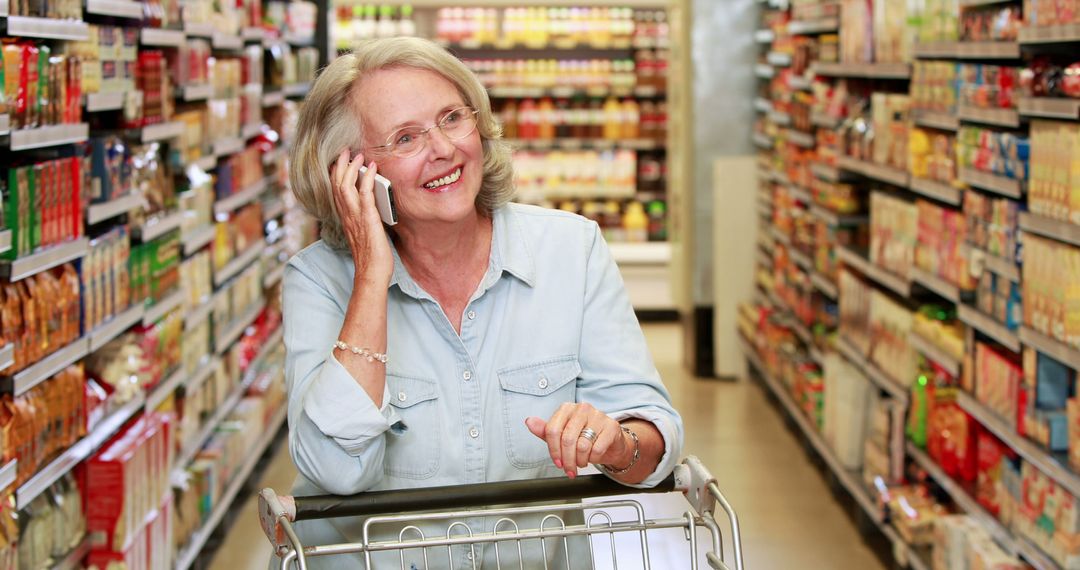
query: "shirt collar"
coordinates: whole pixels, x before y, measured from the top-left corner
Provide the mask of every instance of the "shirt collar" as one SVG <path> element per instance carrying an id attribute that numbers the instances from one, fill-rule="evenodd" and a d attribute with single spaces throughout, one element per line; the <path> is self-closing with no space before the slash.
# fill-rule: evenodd
<path id="1" fill-rule="evenodd" d="M 481 283 L 482 289 L 487 290 L 499 279 L 504 271 L 514 276 L 531 287 L 535 286 L 535 262 L 516 212 L 508 205 L 495 210 L 493 214 L 493 231 L 491 252 L 487 271 Z M 416 298 L 431 298 L 428 294 L 414 281 L 402 262 L 396 247 L 391 239 L 391 247 L 393 255 L 394 267 L 390 282 L 391 287 L 396 285 L 405 293 Z"/>

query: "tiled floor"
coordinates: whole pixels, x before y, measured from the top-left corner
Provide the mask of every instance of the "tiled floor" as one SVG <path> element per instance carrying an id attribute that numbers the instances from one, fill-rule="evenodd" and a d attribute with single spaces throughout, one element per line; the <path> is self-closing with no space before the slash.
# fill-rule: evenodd
<path id="1" fill-rule="evenodd" d="M 727 383 L 694 379 L 680 366 L 681 336 L 676 324 L 648 324 L 645 331 L 657 365 L 685 422 L 687 435 L 685 453 L 699 456 L 717 477 L 720 487 L 738 511 L 742 527 L 746 567 L 755 570 L 819 569 L 838 570 L 874 570 L 883 568 L 863 542 L 851 521 L 833 499 L 825 483 L 783 423 L 776 410 L 767 403 L 761 388 L 750 382 Z M 211 570 L 265 570 L 271 553 L 256 521 L 254 500 L 247 502 L 210 566 Z M 295 473 L 283 444 L 258 486 L 288 490 Z"/>

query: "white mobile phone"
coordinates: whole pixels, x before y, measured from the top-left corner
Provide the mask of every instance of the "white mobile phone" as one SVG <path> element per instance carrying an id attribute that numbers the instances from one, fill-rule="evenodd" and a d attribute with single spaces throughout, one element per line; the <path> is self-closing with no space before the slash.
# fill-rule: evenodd
<path id="1" fill-rule="evenodd" d="M 396 225 L 398 219 L 394 203 L 390 180 L 376 173 L 375 175 L 374 194 L 376 205 L 382 220 L 387 225 Z M 362 176 L 367 170 L 366 166 L 360 165 L 359 171 Z"/>

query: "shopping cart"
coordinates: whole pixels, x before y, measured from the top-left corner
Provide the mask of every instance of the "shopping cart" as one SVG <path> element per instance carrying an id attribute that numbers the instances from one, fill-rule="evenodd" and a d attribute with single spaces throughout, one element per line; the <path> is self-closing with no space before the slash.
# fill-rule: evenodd
<path id="1" fill-rule="evenodd" d="M 697 570 L 700 550 L 711 569 L 732 570 L 725 562 L 722 534 L 713 514 L 716 502 L 725 511 L 730 527 L 735 570 L 743 570 L 740 530 L 736 514 L 717 486 L 715 479 L 697 458 L 689 455 L 662 483 L 651 489 L 630 489 L 602 475 L 584 475 L 571 480 L 559 478 L 371 492 L 351 496 L 279 497 L 271 488 L 261 491 L 259 504 L 260 524 L 272 544 L 284 570 L 294 563 L 302 570 L 306 570 L 308 557 L 350 554 L 362 555 L 367 569 L 373 568 L 372 554 L 396 550 L 405 569 L 404 551 L 421 552 L 424 570 L 428 570 L 428 553 L 432 550 L 445 551 L 453 568 L 453 547 L 462 546 L 472 549 L 481 544 L 494 545 L 496 567 L 502 569 L 502 558 L 517 556 L 512 567 L 524 570 L 522 543 L 543 549 L 546 570 L 549 541 L 563 541 L 566 568 L 574 568 L 566 541 L 571 537 L 586 537 L 591 569 L 597 565 L 598 553 L 594 544 L 605 537 L 610 544 L 610 559 L 601 562 L 618 569 L 620 557 L 632 556 L 644 569 L 651 568 L 648 536 L 660 529 L 683 529 L 682 539 L 690 548 L 689 567 Z M 365 516 L 361 542 L 310 546 L 302 545 L 291 523 L 296 521 Z M 624 498 L 581 501 L 590 498 L 626 495 L 629 491 L 656 493 L 682 492 L 688 507 L 681 517 L 647 519 L 640 501 Z M 476 532 L 461 520 L 477 517 L 498 518 L 491 532 Z M 544 516 L 538 528 L 521 529 L 515 520 L 523 515 Z M 442 536 L 427 537 L 418 525 L 449 524 Z M 375 532 L 381 525 L 393 525 L 401 530 L 395 540 Z M 710 541 L 699 548 L 698 529 L 706 529 Z M 631 556 L 626 547 L 627 536 L 637 545 Z M 476 569 L 474 550 L 467 555 Z M 665 559 L 659 567 L 671 568 L 670 561 Z M 584 521 L 580 524 L 566 524 L 567 519 Z M 551 505 L 550 501 L 577 501 Z M 549 503 L 544 505 L 520 506 L 538 502 Z"/>

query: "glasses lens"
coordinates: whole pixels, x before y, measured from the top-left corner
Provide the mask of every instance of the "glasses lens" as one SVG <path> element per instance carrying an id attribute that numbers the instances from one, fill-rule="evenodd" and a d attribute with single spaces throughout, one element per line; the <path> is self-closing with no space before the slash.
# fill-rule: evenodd
<path id="1" fill-rule="evenodd" d="M 425 134 L 422 129 L 414 128 L 400 130 L 392 136 L 389 144 L 393 154 L 399 157 L 408 157 L 415 154 L 423 147 Z"/>
<path id="2" fill-rule="evenodd" d="M 443 133 L 450 138 L 455 139 L 459 139 L 471 134 L 476 127 L 475 113 L 470 107 L 463 107 L 451 111 L 446 115 L 440 123 L 440 127 Z"/>

